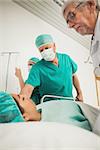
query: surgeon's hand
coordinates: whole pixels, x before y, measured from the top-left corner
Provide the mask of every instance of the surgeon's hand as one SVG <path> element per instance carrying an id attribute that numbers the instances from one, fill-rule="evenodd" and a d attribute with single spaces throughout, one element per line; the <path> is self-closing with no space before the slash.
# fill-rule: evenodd
<path id="1" fill-rule="evenodd" d="M 15 68 L 15 74 L 17 78 L 20 78 L 22 76 L 21 71 L 21 69 L 17 68 Z"/>
<path id="2" fill-rule="evenodd" d="M 84 102 L 83 101 L 83 97 L 82 93 L 78 93 L 76 97 L 76 101 Z"/>

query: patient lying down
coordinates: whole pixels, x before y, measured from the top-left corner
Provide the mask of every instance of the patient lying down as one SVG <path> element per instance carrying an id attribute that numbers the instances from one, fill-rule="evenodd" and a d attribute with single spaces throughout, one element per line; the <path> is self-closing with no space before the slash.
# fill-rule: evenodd
<path id="1" fill-rule="evenodd" d="M 38 121 L 41 119 L 41 115 L 36 109 L 36 105 L 30 100 L 32 99 L 27 99 L 21 95 L 20 96 L 16 94 L 9 94 L 4 92 L 0 92 L 0 123 L 16 122 L 32 121 Z"/>
<path id="2" fill-rule="evenodd" d="M 45 109 L 43 109 L 42 113 L 38 112 L 36 108 L 36 106 L 31 99 L 27 99 L 26 97 L 22 95 L 10 94 L 4 92 L 0 92 L 0 123 L 17 122 L 34 121 L 41 121 L 39 120 L 46 121 L 66 123 L 72 124 L 83 128 L 91 131 L 91 127 L 89 122 L 82 113 L 81 109 L 79 107 L 76 103 L 72 102 L 67 102 L 67 100 L 63 102 L 62 103 L 59 99 L 56 103 L 56 100 L 53 104 L 49 101 L 49 103 L 45 103 L 49 105 L 46 105 Z M 52 107 L 53 105 L 55 107 Z"/>
<path id="3" fill-rule="evenodd" d="M 16 102 L 18 107 L 19 107 L 20 110 L 22 114 L 24 119 L 26 120 L 24 121 L 40 121 L 41 119 L 41 114 L 37 111 L 35 103 L 30 99 L 28 99 L 24 96 L 23 98 L 23 95 L 12 94 L 12 96 Z"/>

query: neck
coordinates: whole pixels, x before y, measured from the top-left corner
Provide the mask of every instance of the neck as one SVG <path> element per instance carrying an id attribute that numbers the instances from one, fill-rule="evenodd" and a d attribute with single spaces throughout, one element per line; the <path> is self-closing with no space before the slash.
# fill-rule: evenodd
<path id="1" fill-rule="evenodd" d="M 52 63 L 58 66 L 58 60 L 57 55 L 54 60 L 53 59 Z"/>

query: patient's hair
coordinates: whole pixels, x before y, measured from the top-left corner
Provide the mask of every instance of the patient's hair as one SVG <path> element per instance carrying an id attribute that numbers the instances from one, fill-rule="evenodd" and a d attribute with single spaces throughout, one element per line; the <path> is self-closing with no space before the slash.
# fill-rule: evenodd
<path id="1" fill-rule="evenodd" d="M 24 109 L 20 106 L 14 97 L 12 96 L 16 103 L 19 109 L 22 114 L 24 113 Z"/>

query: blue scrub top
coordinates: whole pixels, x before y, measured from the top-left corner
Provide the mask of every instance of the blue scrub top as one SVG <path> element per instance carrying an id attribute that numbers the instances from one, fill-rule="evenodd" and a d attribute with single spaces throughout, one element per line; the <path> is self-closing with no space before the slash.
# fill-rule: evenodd
<path id="1" fill-rule="evenodd" d="M 39 88 L 37 86 L 32 93 L 31 98 L 36 105 L 40 104 L 41 100 L 40 102 L 41 96 L 40 98 Z"/>
<path id="2" fill-rule="evenodd" d="M 26 79 L 26 84 L 30 84 L 31 86 L 36 87 L 38 86 L 39 88 L 40 97 L 44 96 L 45 95 L 53 95 L 62 96 L 71 97 L 73 96 L 72 91 L 73 83 L 72 76 L 77 70 L 77 66 L 76 64 L 68 55 L 64 54 L 57 53 L 58 62 L 58 66 L 54 65 L 52 62 L 46 61 L 43 59 L 41 60 L 33 66 L 30 72 L 27 81 Z"/>

